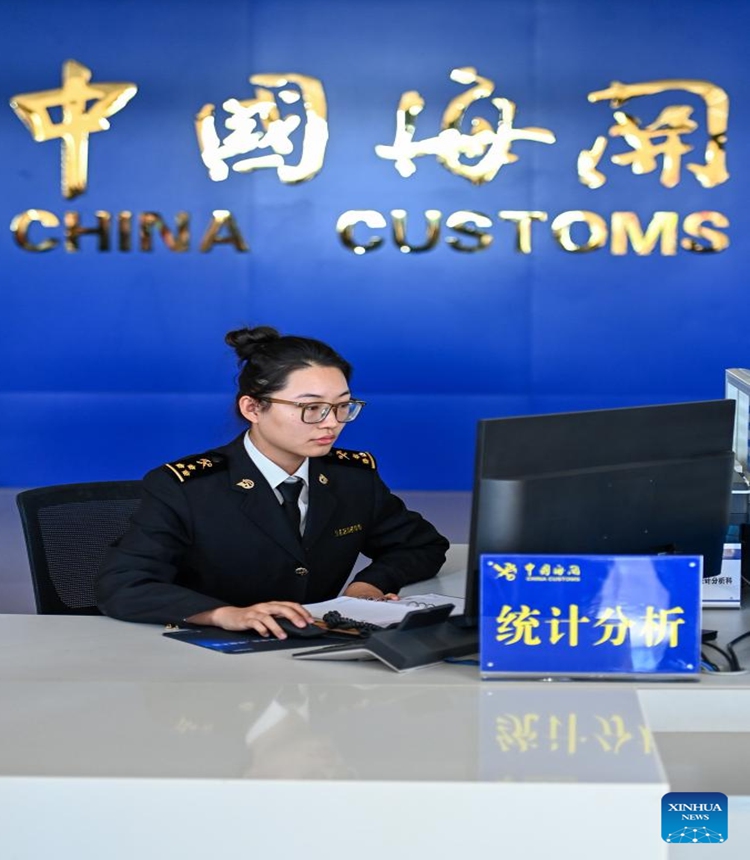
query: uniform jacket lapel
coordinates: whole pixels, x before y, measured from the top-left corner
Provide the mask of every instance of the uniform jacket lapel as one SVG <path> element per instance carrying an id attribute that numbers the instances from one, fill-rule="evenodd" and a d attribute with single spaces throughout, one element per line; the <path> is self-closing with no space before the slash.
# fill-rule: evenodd
<path id="1" fill-rule="evenodd" d="M 220 450 L 228 459 L 228 469 L 230 489 L 235 493 L 242 512 L 247 516 L 272 539 L 302 562 L 306 560 L 299 534 L 295 535 L 293 529 L 271 487 L 248 455 L 244 447 L 244 433 L 238 438 Z"/>
<path id="2" fill-rule="evenodd" d="M 325 462 L 321 462 L 322 458 L 309 458 L 309 505 L 304 536 L 305 545 L 311 546 L 318 540 L 332 517 L 337 505 L 334 483 L 328 478 L 325 467 Z"/>

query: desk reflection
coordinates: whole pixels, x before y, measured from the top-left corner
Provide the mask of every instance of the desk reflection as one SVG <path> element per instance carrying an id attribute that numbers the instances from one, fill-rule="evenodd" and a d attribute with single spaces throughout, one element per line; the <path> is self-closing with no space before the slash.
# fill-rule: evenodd
<path id="1" fill-rule="evenodd" d="M 658 782 L 662 772 L 633 691 L 492 684 L 473 686 L 405 685 L 174 683 L 5 683 L 1 698 L 14 701 L 14 708 L 0 708 L 0 775 L 224 778 L 237 779 L 473 781 Z"/>

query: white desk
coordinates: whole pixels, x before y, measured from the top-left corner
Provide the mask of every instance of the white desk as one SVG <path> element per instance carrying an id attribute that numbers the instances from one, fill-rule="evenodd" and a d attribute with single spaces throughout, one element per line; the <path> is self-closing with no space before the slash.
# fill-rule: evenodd
<path id="1" fill-rule="evenodd" d="M 705 678 L 694 684 L 564 684 L 479 682 L 476 667 L 446 664 L 399 676 L 379 664 L 313 663 L 292 660 L 290 653 L 226 655 L 162 638 L 160 628 L 100 618 L 0 615 L 0 856 L 5 860 L 34 860 L 46 856 L 127 860 L 172 854 L 189 858 L 228 852 L 279 857 L 328 858 L 332 853 L 355 852 L 359 860 L 402 856 L 407 852 L 434 859 L 488 856 L 544 858 L 575 853 L 577 858 L 665 858 L 721 850 L 723 858 L 746 856 L 750 816 L 750 686 L 745 678 Z M 667 846 L 660 840 L 660 797 L 672 790 L 716 790 L 731 794 L 729 843 L 714 846 Z M 727 773 L 712 773 L 709 756 L 732 754 Z M 450 593 L 457 574 L 449 565 L 441 590 Z"/>

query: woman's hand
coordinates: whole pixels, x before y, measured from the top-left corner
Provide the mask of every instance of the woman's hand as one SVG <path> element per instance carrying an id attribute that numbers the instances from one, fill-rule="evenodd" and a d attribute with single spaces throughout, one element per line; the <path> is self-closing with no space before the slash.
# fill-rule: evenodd
<path id="1" fill-rule="evenodd" d="M 309 612 L 300 604 L 284 601 L 271 601 L 244 607 L 224 606 L 186 618 L 189 623 L 215 626 L 230 631 L 254 630 L 263 636 L 272 635 L 280 639 L 286 639 L 287 635 L 276 622 L 274 616 L 287 618 L 298 627 L 302 628 L 312 623 L 313 619 Z"/>
<path id="2" fill-rule="evenodd" d="M 379 589 L 369 583 L 354 581 L 343 591 L 343 596 L 375 600 L 399 600 L 398 595 L 391 593 L 385 594 Z"/>

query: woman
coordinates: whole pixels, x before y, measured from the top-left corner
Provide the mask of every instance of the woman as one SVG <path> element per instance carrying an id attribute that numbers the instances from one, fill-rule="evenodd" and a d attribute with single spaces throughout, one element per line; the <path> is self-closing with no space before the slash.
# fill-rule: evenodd
<path id="1" fill-rule="evenodd" d="M 99 607 L 105 614 L 125 620 L 156 623 L 192 622 L 232 630 L 252 629 L 263 635 L 286 636 L 276 619 L 284 618 L 301 628 L 312 620 L 302 605 L 336 597 L 347 580 L 360 552 L 373 562 L 357 574 L 344 593 L 348 596 L 381 599 L 394 597 L 402 586 L 434 576 L 443 563 L 448 542 L 418 514 L 408 511 L 379 478 L 372 455 L 333 447 L 344 425 L 356 418 L 365 403 L 352 398 L 349 386 L 351 366 L 328 345 L 313 339 L 280 335 L 274 328 L 260 327 L 229 332 L 225 340 L 236 351 L 241 367 L 236 405 L 250 429 L 228 445 L 172 462 L 148 473 L 143 480 L 143 499 L 128 531 L 108 552 L 98 576 L 97 591 Z"/>

